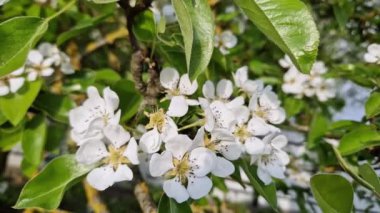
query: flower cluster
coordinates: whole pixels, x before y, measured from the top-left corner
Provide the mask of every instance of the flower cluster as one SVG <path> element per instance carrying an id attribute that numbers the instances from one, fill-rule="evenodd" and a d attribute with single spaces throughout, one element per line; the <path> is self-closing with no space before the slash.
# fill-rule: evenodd
<path id="1" fill-rule="evenodd" d="M 375 44 L 370 44 L 367 49 L 367 53 L 364 54 L 364 60 L 368 63 L 373 63 L 380 64 L 380 44 L 376 44 L 374 43 Z"/>
<path id="2" fill-rule="evenodd" d="M 229 30 L 227 30 L 215 36 L 214 42 L 215 42 L 214 46 L 219 49 L 222 54 L 225 55 L 229 54 L 230 53 L 229 50 L 230 49 L 234 48 L 237 44 L 238 40 L 236 36 Z"/>
<path id="3" fill-rule="evenodd" d="M 73 74 L 74 71 L 70 62 L 70 58 L 64 53 L 59 50 L 58 47 L 49 43 L 41 43 L 36 50 L 31 50 L 28 55 L 25 65 L 9 74 L 5 76 L 0 78 L 0 96 L 4 96 L 10 93 L 15 93 L 25 84 L 25 79 L 28 81 L 35 81 L 39 77 L 48 77 L 52 75 L 57 70 L 58 70 L 65 74 Z"/>
<path id="4" fill-rule="evenodd" d="M 288 155 L 282 149 L 287 143 L 286 137 L 280 134 L 280 130 L 273 125 L 282 123 L 285 119 L 285 113 L 276 94 L 272 90 L 270 86 L 264 87 L 264 83 L 259 80 L 253 81 L 248 78 L 248 67 L 241 67 L 234 75 L 235 85 L 231 80 L 225 79 L 220 80 L 216 85 L 211 81 L 206 81 L 202 87 L 203 98 L 198 96 L 198 100 L 190 98 L 196 92 L 198 85 L 196 81 L 192 82 L 187 74 L 181 76 L 175 68 L 164 68 L 161 72 L 160 78 L 161 84 L 166 90 L 166 99 L 170 99 L 170 103 L 167 111 L 161 108 L 151 113 L 146 113 L 149 121 L 145 128 L 150 130 L 143 134 L 138 145 L 144 152 L 152 154 L 149 167 L 150 174 L 154 177 L 164 177 L 163 189 L 168 196 L 173 198 L 180 203 L 185 201 L 189 198 L 198 199 L 208 194 L 213 186 L 209 176 L 228 177 L 236 169 L 231 161 L 236 160 L 243 156 L 249 156 L 252 164 L 257 164 L 259 178 L 266 184 L 272 183 L 272 177 L 279 178 L 284 178 L 285 167 L 289 161 Z M 188 114 L 191 107 L 203 114 L 203 119 L 194 123 L 200 126 L 193 139 L 181 132 L 184 128 L 178 128 L 175 120 Z"/>
<path id="5" fill-rule="evenodd" d="M 286 93 L 296 95 L 297 98 L 301 98 L 305 96 L 310 97 L 316 96 L 320 102 L 324 102 L 336 96 L 336 81 L 333 79 L 326 79 L 322 76 L 328 71 L 324 63 L 320 61 L 315 62 L 311 70 L 309 75 L 301 73 L 295 66 L 287 55 L 284 58 L 279 60 L 280 65 L 284 68 L 288 69 L 283 78 L 284 82 L 282 86 L 282 90 Z"/>
<path id="6" fill-rule="evenodd" d="M 89 87 L 87 90 L 88 99 L 84 101 L 82 105 L 70 111 L 69 116 L 71 128 L 71 137 L 79 147 L 76 153 L 76 158 L 79 163 L 87 165 L 100 165 L 91 171 L 87 176 L 87 180 L 90 185 L 99 190 L 104 190 L 117 182 L 124 181 L 130 181 L 134 177 L 129 165 L 135 165 L 139 164 L 138 155 L 138 146 L 136 141 L 123 127 L 119 125 L 120 117 L 120 110 L 118 110 L 119 98 L 117 94 L 108 87 L 103 90 L 103 97 L 101 97 L 98 91 L 95 87 Z"/>

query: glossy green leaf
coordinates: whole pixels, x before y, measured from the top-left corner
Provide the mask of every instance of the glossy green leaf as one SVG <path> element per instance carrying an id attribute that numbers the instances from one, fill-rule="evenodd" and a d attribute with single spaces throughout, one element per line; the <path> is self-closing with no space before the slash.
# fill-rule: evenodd
<path id="1" fill-rule="evenodd" d="M 274 183 L 272 183 L 268 185 L 266 185 L 258 178 L 257 173 L 257 167 L 248 165 L 248 163 L 244 160 L 242 160 L 241 163 L 242 168 L 248 177 L 250 182 L 252 186 L 256 191 L 259 194 L 265 198 L 268 203 L 273 209 L 277 209 L 277 202 L 276 187 Z"/>
<path id="2" fill-rule="evenodd" d="M 305 73 L 308 73 L 313 65 L 317 55 L 319 42 L 319 34 L 313 19 L 306 5 L 301 0 L 233 0 L 244 12 L 253 23 L 273 42 L 283 51 L 290 56 L 290 57 L 299 70 Z"/>
<path id="3" fill-rule="evenodd" d="M 353 205 L 353 189 L 349 181 L 339 175 L 331 174 L 316 174 L 311 179 L 311 189 L 315 198 L 317 201 L 323 212 L 336 213 L 350 213 L 352 209 Z"/>
<path id="4" fill-rule="evenodd" d="M 69 98 L 68 96 L 52 94 L 50 93 L 43 93 L 39 95 L 38 96 L 33 105 L 35 107 L 45 112 L 52 118 L 57 121 L 64 123 L 68 123 L 68 114 L 70 110 L 76 106 L 74 101 Z"/>
<path id="5" fill-rule="evenodd" d="M 367 182 L 373 186 L 375 192 L 376 191 L 379 195 L 380 193 L 380 182 L 379 178 L 376 173 L 371 166 L 367 163 L 363 164 L 364 165 L 359 166 L 359 173 L 362 178 Z"/>
<path id="6" fill-rule="evenodd" d="M 134 116 L 137 112 L 143 99 L 142 95 L 136 89 L 133 82 L 128 80 L 121 80 L 116 83 L 116 84 L 112 86 L 112 88 L 119 96 L 120 100 L 121 118 L 121 122 L 127 121 L 128 120 Z"/>
<path id="7" fill-rule="evenodd" d="M 365 107 L 366 116 L 367 118 L 371 118 L 380 114 L 380 93 L 378 92 L 373 92 L 370 96 L 366 102 Z"/>
<path id="8" fill-rule="evenodd" d="M 196 77 L 206 69 L 210 61 L 212 55 L 214 44 L 214 24 L 213 15 L 207 1 L 203 0 L 187 1 L 189 0 L 171 0 L 176 13 L 183 37 L 184 46 L 186 58 L 187 70 L 191 79 L 196 79 Z"/>
<path id="9" fill-rule="evenodd" d="M 308 134 L 307 146 L 311 149 L 312 148 L 316 147 L 319 141 L 325 133 L 329 128 L 329 121 L 327 117 L 320 113 L 316 113 L 314 116 L 310 125 L 310 130 Z"/>
<path id="10" fill-rule="evenodd" d="M 0 150 L 3 151 L 8 151 L 12 149 L 17 143 L 21 143 L 23 134 L 24 124 L 22 121 L 20 124 L 14 127 L 8 128 L 0 128 Z"/>
<path id="11" fill-rule="evenodd" d="M 284 108 L 286 112 L 286 116 L 289 118 L 294 116 L 301 112 L 301 111 L 304 107 L 304 102 L 300 99 L 295 98 L 287 97 L 284 102 Z"/>
<path id="12" fill-rule="evenodd" d="M 5 51 L 0 51 L 0 76 L 5 75 L 23 66 L 29 51 L 48 28 L 48 23 L 43 19 L 36 17 L 15 17 L 4 22 L 0 24 L 0 49 Z"/>
<path id="13" fill-rule="evenodd" d="M 42 84 L 42 80 L 38 80 L 34 82 L 26 82 L 22 89 L 17 92 L 18 93 L 7 95 L 9 96 L 4 96 L 0 97 L 0 109 L 4 115 L 14 126 L 18 124 L 24 117 L 28 109 L 31 105 L 35 99 L 39 92 Z"/>
<path id="14" fill-rule="evenodd" d="M 352 154 L 359 151 L 372 146 L 380 145 L 380 133 L 376 130 L 374 129 L 369 126 L 363 126 L 358 128 L 357 128 L 343 136 L 340 142 L 338 147 L 339 151 L 343 156 Z"/>
<path id="15" fill-rule="evenodd" d="M 44 148 L 46 139 L 47 129 L 47 125 L 45 120 L 45 116 L 41 114 L 34 116 L 29 122 L 26 123 L 22 139 L 22 143 L 23 157 L 22 163 L 23 167 L 23 172 L 30 178 L 37 170 L 41 162 Z"/>
<path id="16" fill-rule="evenodd" d="M 141 41 L 152 41 L 155 39 L 156 33 L 156 26 L 153 14 L 153 12 L 149 10 L 147 10 L 135 17 L 135 19 L 133 27 L 133 31 L 137 38 Z"/>
<path id="17" fill-rule="evenodd" d="M 28 182 L 26 184 L 22 190 L 17 202 L 14 208 L 18 209 L 31 208 L 41 208 L 50 210 L 55 209 L 59 206 L 64 192 L 69 186 L 75 182 L 77 178 L 81 177 L 87 173 L 94 168 L 94 165 L 90 166 L 81 165 L 76 162 L 74 155 L 64 155 L 54 159 L 36 176 Z"/>
<path id="18" fill-rule="evenodd" d="M 158 213 L 190 213 L 192 212 L 190 207 L 188 203 L 186 202 L 180 203 L 180 204 L 175 201 L 174 199 L 170 198 L 164 193 L 161 198 L 159 202 L 158 209 Z"/>

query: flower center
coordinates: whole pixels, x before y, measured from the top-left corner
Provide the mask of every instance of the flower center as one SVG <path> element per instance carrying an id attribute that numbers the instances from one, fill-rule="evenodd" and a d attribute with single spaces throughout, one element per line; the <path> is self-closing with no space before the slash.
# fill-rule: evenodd
<path id="1" fill-rule="evenodd" d="M 123 155 L 123 154 L 126 148 L 126 146 L 123 146 L 119 148 L 115 148 L 114 146 L 110 145 L 108 146 L 109 154 L 109 155 L 106 159 L 105 157 L 104 163 L 112 165 L 113 169 L 116 171 L 119 165 L 123 164 L 127 164 L 131 162 Z"/>
<path id="2" fill-rule="evenodd" d="M 238 127 L 237 127 L 234 133 L 234 136 L 238 138 L 240 142 L 244 143 L 247 138 L 251 137 L 251 133 L 248 130 L 246 126 L 247 125 L 243 125 Z"/>
<path id="3" fill-rule="evenodd" d="M 181 94 L 179 89 L 177 87 L 176 89 L 170 90 L 169 89 L 168 93 L 170 97 L 176 96 L 179 96 Z"/>
<path id="4" fill-rule="evenodd" d="M 178 177 L 180 182 L 184 185 L 186 185 L 188 180 L 187 181 L 187 177 L 189 174 L 190 169 L 189 160 L 189 155 L 187 152 L 181 160 L 179 160 L 173 157 L 172 163 L 173 163 L 174 168 L 166 173 L 165 177 L 169 179 L 176 177 Z"/>
<path id="5" fill-rule="evenodd" d="M 204 139 L 205 148 L 210 149 L 208 150 L 216 151 L 216 145 L 214 140 L 213 142 L 210 138 L 209 139 L 206 135 Z"/>
<path id="6" fill-rule="evenodd" d="M 257 109 L 254 113 L 255 115 L 264 119 L 266 119 L 268 114 L 268 111 L 266 109 L 261 108 Z"/>
<path id="7" fill-rule="evenodd" d="M 166 121 L 166 117 L 163 109 L 161 109 L 156 112 L 149 114 L 147 114 L 150 120 L 148 124 L 146 126 L 147 129 L 151 129 L 155 127 L 157 128 L 159 132 L 163 132 L 162 131 L 165 125 Z"/>

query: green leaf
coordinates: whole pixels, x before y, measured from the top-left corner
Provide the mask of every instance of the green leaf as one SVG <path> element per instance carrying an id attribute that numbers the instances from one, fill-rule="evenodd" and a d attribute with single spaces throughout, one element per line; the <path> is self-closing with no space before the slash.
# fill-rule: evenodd
<path id="1" fill-rule="evenodd" d="M 118 1 L 120 0 L 93 0 L 94 3 L 99 4 L 104 4 L 113 3 Z"/>
<path id="2" fill-rule="evenodd" d="M 316 113 L 314 116 L 310 125 L 310 130 L 308 135 L 307 146 L 310 149 L 316 147 L 319 141 L 325 133 L 329 128 L 329 121 L 327 117 L 320 113 Z"/>
<path id="3" fill-rule="evenodd" d="M 5 51 L 0 51 L 0 77 L 5 75 L 23 66 L 30 50 L 42 35 L 46 31 L 48 27 L 48 23 L 43 19 L 36 17 L 29 17 L 16 17 L 8 20 L 0 24 L 0 49 Z"/>
<path id="4" fill-rule="evenodd" d="M 365 107 L 366 116 L 367 118 L 371 118 L 375 116 L 379 115 L 380 111 L 380 93 L 378 92 L 373 92 L 370 96 L 366 102 Z"/>
<path id="5" fill-rule="evenodd" d="M 41 208 L 50 210 L 55 209 L 59 206 L 64 192 L 70 185 L 74 183 L 76 179 L 84 175 L 96 166 L 93 165 L 89 166 L 82 165 L 77 163 L 74 155 L 64 155 L 54 159 L 36 176 L 28 182 L 26 184 L 22 190 L 17 202 L 14 208 L 18 209 L 31 208 Z"/>
<path id="6" fill-rule="evenodd" d="M 21 142 L 22 140 L 24 125 L 23 121 L 22 123 L 21 123 L 15 127 L 9 128 L 1 128 L 0 131 L 0 150 L 3 151 L 8 151 L 12 149 L 14 145 Z"/>
<path id="7" fill-rule="evenodd" d="M 263 33 L 283 51 L 290 57 L 299 70 L 308 74 L 317 56 L 319 41 L 319 34 L 312 17 L 306 5 L 301 0 L 233 0 L 244 12 L 248 17 L 257 27 Z"/>
<path id="8" fill-rule="evenodd" d="M 248 164 L 245 160 L 241 160 L 241 164 L 242 168 L 248 177 L 251 184 L 256 191 L 262 196 L 263 196 L 271 207 L 276 210 L 277 208 L 277 201 L 276 188 L 274 184 L 275 183 L 268 184 L 270 185 L 266 185 L 258 178 L 257 173 L 257 167 L 255 166 L 249 166 Z"/>
<path id="9" fill-rule="evenodd" d="M 35 99 L 39 92 L 42 84 L 42 80 L 38 80 L 34 82 L 26 82 L 22 89 L 17 92 L 17 93 L 6 96 L 0 97 L 0 109 L 6 118 L 15 126 L 23 119 L 28 109 L 31 105 Z"/>
<path id="10" fill-rule="evenodd" d="M 159 202 L 158 209 L 158 213 L 190 213 L 192 212 L 190 207 L 188 203 L 186 202 L 185 202 L 178 204 L 174 199 L 170 198 L 164 193 L 161 198 Z"/>
<path id="11" fill-rule="evenodd" d="M 191 1 L 187 0 L 171 0 L 176 13 L 183 37 L 184 46 L 186 58 L 187 70 L 190 77 L 193 80 L 207 68 L 211 58 L 214 46 L 214 21 L 212 12 L 206 0 L 195 0 Z"/>
<path id="12" fill-rule="evenodd" d="M 301 111 L 304 107 L 304 102 L 300 99 L 293 98 L 289 97 L 287 97 L 284 102 L 284 108 L 286 112 L 286 116 L 289 118 L 294 116 L 301 112 Z"/>
<path id="13" fill-rule="evenodd" d="M 121 122 L 124 122 L 128 120 L 134 116 L 137 112 L 143 99 L 142 95 L 136 89 L 133 82 L 128 80 L 122 80 L 118 81 L 115 85 L 112 86 L 112 88 L 119 96 L 120 100 L 121 118 Z"/>
<path id="14" fill-rule="evenodd" d="M 374 129 L 369 126 L 364 126 L 357 128 L 343 136 L 339 144 L 338 148 L 340 153 L 344 156 L 352 154 L 364 149 L 368 147 L 379 145 L 380 145 L 380 133 L 378 132 Z"/>
<path id="15" fill-rule="evenodd" d="M 137 16 L 136 16 L 133 27 L 133 32 L 140 41 L 145 41 L 145 42 L 154 40 L 156 35 L 156 26 L 154 18 L 153 13 L 151 10 L 147 10 L 142 13 L 141 13 Z"/>
<path id="16" fill-rule="evenodd" d="M 367 163 L 365 163 L 359 167 L 359 173 L 362 178 L 367 182 L 372 185 L 375 191 L 379 194 L 380 194 L 380 182 L 379 178 L 376 173 L 371 166 Z"/>
<path id="17" fill-rule="evenodd" d="M 46 139 L 47 130 L 47 126 L 45 120 L 45 116 L 39 114 L 34 117 L 28 122 L 26 123 L 22 140 L 23 158 L 22 162 L 23 168 L 23 172 L 30 178 L 36 171 L 41 162 L 44 148 Z"/>
<path id="18" fill-rule="evenodd" d="M 38 96 L 33 105 L 35 107 L 45 112 L 52 118 L 57 121 L 64 123 L 68 123 L 68 115 L 70 110 L 76 106 L 74 101 L 69 98 L 68 96 L 52 94 L 50 93 L 43 93 L 39 95 Z"/>
<path id="19" fill-rule="evenodd" d="M 317 201 L 323 212 L 336 213 L 350 213 L 352 209 L 353 205 L 353 189 L 349 181 L 339 175 L 331 174 L 316 174 L 311 179 L 311 189 L 315 198 Z"/>

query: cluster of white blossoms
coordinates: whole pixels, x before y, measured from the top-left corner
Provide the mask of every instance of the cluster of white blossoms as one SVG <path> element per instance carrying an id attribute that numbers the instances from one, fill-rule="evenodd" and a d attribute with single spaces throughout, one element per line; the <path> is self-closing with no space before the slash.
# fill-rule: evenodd
<path id="1" fill-rule="evenodd" d="M 285 167 L 289 162 L 289 157 L 282 149 L 287 143 L 287 138 L 280 134 L 280 130 L 273 125 L 282 123 L 285 119 L 285 113 L 276 94 L 272 90 L 270 86 L 264 87 L 263 82 L 259 80 L 253 81 L 248 78 L 248 67 L 242 67 L 234 74 L 235 86 L 232 81 L 225 79 L 220 80 L 215 86 L 213 82 L 207 80 L 202 87 L 203 97 L 196 99 L 191 98 L 198 88 L 197 82 L 190 80 L 187 74 L 181 75 L 173 68 L 165 68 L 161 71 L 160 80 L 162 85 L 166 90 L 166 99 L 170 100 L 168 110 L 160 109 L 146 114 L 150 121 L 146 126 L 147 131 L 142 136 L 139 142 L 139 146 L 144 152 L 152 154 L 149 167 L 150 174 L 154 177 L 164 177 L 163 189 L 167 195 L 180 203 L 190 199 L 198 199 L 208 194 L 212 187 L 211 175 L 226 177 L 232 174 L 235 168 L 232 162 L 243 156 L 250 157 L 251 164 L 256 164 L 258 168 L 257 173 L 259 178 L 266 184 L 272 183 L 272 177 L 279 178 L 284 178 Z M 187 116 L 190 106 L 202 110 L 203 118 L 194 124 L 201 124 L 193 140 L 187 135 L 181 133 L 174 120 L 179 117 Z M 234 92 L 242 95 L 233 97 Z"/>
<path id="2" fill-rule="evenodd" d="M 123 127 L 119 125 L 121 111 L 117 110 L 119 105 L 119 98 L 117 94 L 108 87 L 103 90 L 103 97 L 101 97 L 98 91 L 95 87 L 89 87 L 87 90 L 88 99 L 84 101 L 82 105 L 70 111 L 69 116 L 71 128 L 71 137 L 79 147 L 76 153 L 76 158 L 79 163 L 87 165 L 97 165 L 99 166 L 88 173 L 87 180 L 89 184 L 98 190 L 104 190 L 117 182 L 124 181 L 130 181 L 133 177 L 133 173 L 129 166 L 139 164 L 138 155 L 138 146 L 136 141 Z"/>
<path id="3" fill-rule="evenodd" d="M 292 62 L 287 54 L 284 58 L 279 60 L 279 64 L 284 68 L 288 69 L 284 76 L 283 81 L 282 90 L 286 93 L 296 95 L 297 98 L 301 98 L 305 96 L 310 97 L 316 96 L 320 102 L 324 102 L 336 96 L 336 81 L 333 79 L 327 79 L 322 76 L 327 72 L 327 68 L 322 61 L 318 61 L 314 63 L 311 70 L 309 75 L 301 73 Z"/>
<path id="4" fill-rule="evenodd" d="M 233 34 L 233 32 L 229 30 L 225 30 L 219 34 L 215 35 L 214 42 L 214 46 L 219 49 L 222 54 L 225 55 L 230 54 L 229 49 L 231 49 L 235 47 L 237 45 L 238 41 L 237 37 Z"/>
<path id="5" fill-rule="evenodd" d="M 380 64 L 380 44 L 377 44 L 373 43 L 375 44 L 371 44 L 367 47 L 367 51 L 364 55 L 364 60 L 368 63 L 373 63 Z"/>
<path id="6" fill-rule="evenodd" d="M 58 70 L 65 74 L 73 74 L 74 70 L 70 62 L 70 58 L 64 53 L 59 50 L 58 47 L 49 43 L 41 43 L 36 50 L 32 50 L 28 53 L 26 64 L 9 74 L 0 78 L 0 96 L 4 96 L 12 93 L 16 93 L 20 89 L 21 89 L 25 82 L 25 80 L 30 81 L 34 81 L 38 79 L 38 77 L 47 77 L 52 76 L 54 72 Z"/>

